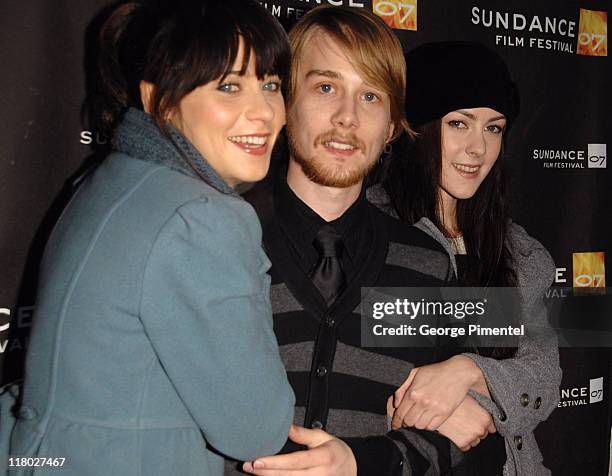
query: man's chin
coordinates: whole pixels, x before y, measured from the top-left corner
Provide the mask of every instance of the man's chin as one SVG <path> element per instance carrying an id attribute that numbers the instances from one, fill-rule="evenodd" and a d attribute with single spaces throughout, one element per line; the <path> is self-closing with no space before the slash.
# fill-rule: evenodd
<path id="1" fill-rule="evenodd" d="M 323 186 L 337 188 L 348 188 L 359 184 L 365 177 L 368 171 L 364 171 L 363 169 L 355 170 L 329 170 L 328 168 L 320 167 L 310 163 L 305 164 L 298 162 L 306 176 L 313 182 Z"/>
<path id="2" fill-rule="evenodd" d="M 352 187 L 362 182 L 375 165 L 375 161 L 366 167 L 355 167 L 354 162 L 350 158 L 330 166 L 327 162 L 331 159 L 327 158 L 315 157 L 306 158 L 302 155 L 300 150 L 291 140 L 289 135 L 289 144 L 290 156 L 295 163 L 300 167 L 305 176 L 311 181 L 321 186 L 337 188 L 347 188 Z"/>

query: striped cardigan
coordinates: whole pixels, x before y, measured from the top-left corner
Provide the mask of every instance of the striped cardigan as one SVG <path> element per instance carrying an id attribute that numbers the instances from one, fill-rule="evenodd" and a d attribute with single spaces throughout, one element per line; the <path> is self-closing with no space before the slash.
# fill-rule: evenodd
<path id="1" fill-rule="evenodd" d="M 420 230 L 390 217 L 368 203 L 362 220 L 370 222 L 373 233 L 368 259 L 329 310 L 322 297 L 299 265 L 285 235 L 284 226 L 274 207 L 273 195 L 263 190 L 248 197 L 256 209 L 262 223 L 264 247 L 272 263 L 271 303 L 274 315 L 274 328 L 283 361 L 296 396 L 295 424 L 311 428 L 322 428 L 345 441 L 355 453 L 360 475 L 409 475 L 429 472 L 440 474 L 449 463 L 450 441 L 434 433 L 411 429 L 390 431 L 386 411 L 386 400 L 406 378 L 413 367 L 443 360 L 451 356 L 439 348 L 361 348 L 360 309 L 362 287 L 440 286 L 451 280 L 453 275 L 448 257 L 438 243 Z M 284 452 L 300 449 L 290 442 Z"/>

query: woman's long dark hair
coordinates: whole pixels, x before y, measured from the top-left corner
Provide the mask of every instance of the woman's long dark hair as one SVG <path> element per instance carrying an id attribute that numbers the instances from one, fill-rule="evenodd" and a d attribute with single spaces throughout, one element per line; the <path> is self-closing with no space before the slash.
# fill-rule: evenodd
<path id="1" fill-rule="evenodd" d="M 476 287 L 513 287 L 517 285 L 517 280 L 507 238 L 509 217 L 504 168 L 504 149 L 503 144 L 499 157 L 473 197 L 457 201 L 457 226 L 463 237 L 467 253 L 467 263 L 461 277 L 461 284 Z M 412 140 L 403 136 L 390 159 L 383 178 L 383 185 L 400 219 L 413 224 L 424 217 L 428 218 L 448 237 L 451 231 L 446 229 L 442 220 L 440 202 L 440 187 L 442 160 L 441 131 L 441 119 L 414 128 L 418 138 Z M 515 351 L 501 348 L 491 352 L 487 351 L 481 352 L 499 358 L 511 356 Z"/>
<path id="2" fill-rule="evenodd" d="M 503 145 L 499 157 L 472 198 L 457 201 L 457 226 L 463 237 L 466 245 L 468 265 L 462 278 L 462 284 L 473 286 L 511 287 L 516 285 L 516 276 L 506 238 L 509 218 L 503 162 L 504 149 Z M 414 224 L 422 217 L 428 217 L 446 236 L 450 235 L 442 220 L 440 203 L 441 151 L 441 121 L 437 120 L 416 128 L 417 139 L 413 141 L 405 137 L 399 145 L 399 151 L 391 157 L 383 180 L 383 184 L 400 219 Z"/>
<path id="3" fill-rule="evenodd" d="M 282 81 L 288 77 L 290 62 L 290 51 L 287 36 L 280 24 L 257 2 L 253 0 L 136 0 L 119 4 L 101 28 L 98 77 L 90 103 L 93 113 L 89 115 L 96 120 L 95 126 L 102 135 L 108 136 L 130 106 L 143 110 L 140 92 L 141 80 L 154 85 L 149 107 L 150 113 L 161 132 L 169 138 L 166 124 L 170 115 L 178 106 L 182 98 L 198 87 L 227 75 L 234 65 L 241 40 L 245 50 L 240 74 L 246 73 L 251 53 L 255 57 L 257 78 L 277 74 Z"/>

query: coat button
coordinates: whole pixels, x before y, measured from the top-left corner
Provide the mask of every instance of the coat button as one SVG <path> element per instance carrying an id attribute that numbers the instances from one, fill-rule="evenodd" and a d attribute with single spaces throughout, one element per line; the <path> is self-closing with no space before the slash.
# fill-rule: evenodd
<path id="1" fill-rule="evenodd" d="M 527 407 L 529 405 L 530 401 L 529 395 L 525 393 L 523 394 L 522 394 L 520 398 L 520 402 L 523 407 Z"/>
<path id="2" fill-rule="evenodd" d="M 336 322 L 333 317 L 330 316 L 326 318 L 326 325 L 331 328 L 334 327 L 334 326 Z"/>
<path id="3" fill-rule="evenodd" d="M 514 435 L 514 442 L 517 449 L 520 450 L 522 449 L 522 438 L 520 435 L 516 435 L 515 437 Z"/>
<path id="4" fill-rule="evenodd" d="M 31 420 L 37 417 L 38 415 L 37 411 L 34 408 L 26 406 L 22 406 L 17 412 L 17 416 L 19 419 L 26 420 Z"/>
<path id="5" fill-rule="evenodd" d="M 541 405 L 542 401 L 541 397 L 537 397 L 534 402 L 534 407 L 535 409 L 539 409 Z"/>
<path id="6" fill-rule="evenodd" d="M 314 429 L 321 429 L 323 428 L 323 424 L 320 421 L 316 420 L 311 424 L 311 428 Z"/>
<path id="7" fill-rule="evenodd" d="M 505 412 L 502 410 L 500 410 L 499 419 L 501 422 L 505 422 L 507 420 L 507 416 Z"/>
<path id="8" fill-rule="evenodd" d="M 327 370 L 325 366 L 321 366 L 317 369 L 316 373 L 318 377 L 323 377 L 327 374 Z"/>

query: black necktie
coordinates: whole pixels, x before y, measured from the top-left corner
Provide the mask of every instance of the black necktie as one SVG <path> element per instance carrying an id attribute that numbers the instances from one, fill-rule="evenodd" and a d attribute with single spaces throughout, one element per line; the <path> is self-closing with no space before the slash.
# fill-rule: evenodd
<path id="1" fill-rule="evenodd" d="M 319 230 L 312 244 L 319 253 L 319 258 L 310 276 L 313 283 L 321 293 L 329 307 L 333 303 L 344 287 L 346 278 L 340 262 L 343 249 L 342 239 L 331 225 L 324 225 Z"/>

